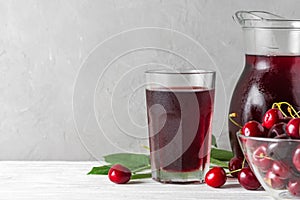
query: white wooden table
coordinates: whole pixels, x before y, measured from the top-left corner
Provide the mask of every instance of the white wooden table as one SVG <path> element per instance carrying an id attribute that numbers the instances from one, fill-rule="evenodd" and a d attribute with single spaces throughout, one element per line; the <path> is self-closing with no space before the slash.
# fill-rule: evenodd
<path id="1" fill-rule="evenodd" d="M 0 161 L 0 199 L 40 199 L 87 199 L 85 200 L 128 199 L 148 200 L 189 199 L 201 200 L 206 199 L 220 199 L 224 200 L 228 199 L 233 200 L 237 199 L 252 200 L 256 200 L 273 199 L 264 191 L 248 191 L 240 187 L 236 180 L 230 180 L 220 189 L 211 188 L 204 184 L 190 184 L 186 185 L 170 184 L 164 184 L 158 183 L 150 179 L 145 179 L 132 181 L 128 184 L 120 185 L 110 182 L 106 176 L 96 175 L 85 175 L 93 166 L 100 165 L 96 162 L 50 162 L 40 161 L 36 162 L 6 161 Z"/>

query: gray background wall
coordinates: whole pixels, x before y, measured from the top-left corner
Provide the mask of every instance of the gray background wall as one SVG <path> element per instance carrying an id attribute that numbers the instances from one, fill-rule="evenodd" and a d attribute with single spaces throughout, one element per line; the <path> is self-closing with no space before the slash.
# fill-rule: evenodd
<path id="1" fill-rule="evenodd" d="M 300 2 L 295 0 L 283 1 L 278 0 L 228 1 L 210 0 L 161 0 L 143 1 L 139 0 L 63 1 L 30 0 L 26 1 L 11 1 L 1 0 L 0 6 L 0 160 L 86 160 L 99 159 L 103 154 L 122 151 L 145 152 L 143 145 L 147 145 L 142 84 L 142 72 L 147 68 L 152 68 L 158 65 L 178 67 L 192 64 L 197 68 L 207 68 L 217 70 L 217 84 L 216 107 L 214 122 L 214 132 L 221 147 L 229 148 L 226 125 L 226 114 L 232 90 L 243 67 L 243 44 L 241 30 L 231 17 L 236 10 L 265 10 L 293 18 L 300 18 Z"/>

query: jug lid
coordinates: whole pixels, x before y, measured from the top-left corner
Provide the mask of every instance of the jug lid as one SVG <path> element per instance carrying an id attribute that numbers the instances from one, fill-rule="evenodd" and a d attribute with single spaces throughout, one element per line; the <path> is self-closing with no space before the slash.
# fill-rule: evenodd
<path id="1" fill-rule="evenodd" d="M 234 20 L 240 24 L 242 28 L 257 28 L 276 29 L 300 29 L 300 19 L 287 19 L 281 16 L 265 11 L 237 11 L 234 16 L 233 15 Z"/>

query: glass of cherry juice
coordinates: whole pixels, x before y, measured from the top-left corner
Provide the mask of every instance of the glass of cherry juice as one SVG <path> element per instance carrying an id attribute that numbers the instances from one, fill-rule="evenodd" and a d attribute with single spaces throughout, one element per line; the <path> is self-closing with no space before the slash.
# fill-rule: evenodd
<path id="1" fill-rule="evenodd" d="M 150 70 L 145 72 L 147 84 L 146 87 L 146 94 L 148 125 L 152 178 L 157 181 L 164 183 L 191 183 L 195 182 L 202 183 L 205 175 L 209 168 L 210 160 L 210 154 L 212 119 L 214 105 L 215 77 L 216 75 L 214 71 L 198 70 Z"/>

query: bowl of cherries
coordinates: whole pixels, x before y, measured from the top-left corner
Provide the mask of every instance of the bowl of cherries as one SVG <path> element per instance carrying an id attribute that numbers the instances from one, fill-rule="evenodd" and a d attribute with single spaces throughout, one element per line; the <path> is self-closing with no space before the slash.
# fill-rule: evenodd
<path id="1" fill-rule="evenodd" d="M 273 104 L 272 108 L 265 113 L 263 118 L 262 123 L 255 121 L 249 121 L 243 125 L 241 129 L 237 134 L 240 145 L 248 164 L 249 164 L 256 177 L 264 189 L 272 196 L 277 199 L 300 199 L 300 117 L 297 111 L 289 104 L 285 102 Z"/>

